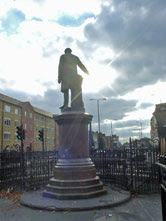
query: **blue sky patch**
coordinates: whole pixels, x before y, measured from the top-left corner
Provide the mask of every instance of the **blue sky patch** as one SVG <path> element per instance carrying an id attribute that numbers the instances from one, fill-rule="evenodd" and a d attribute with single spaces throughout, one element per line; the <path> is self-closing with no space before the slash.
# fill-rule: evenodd
<path id="1" fill-rule="evenodd" d="M 57 23 L 63 26 L 67 26 L 76 27 L 81 26 L 79 25 L 83 24 L 84 21 L 89 18 L 95 17 L 95 15 L 91 13 L 86 13 L 82 15 L 77 18 L 74 17 L 69 15 L 64 15 L 60 17 L 57 21 Z"/>
<path id="2" fill-rule="evenodd" d="M 12 9 L 8 11 L 6 17 L 4 17 L 1 19 L 3 31 L 6 31 L 8 35 L 9 35 L 17 33 L 17 29 L 21 22 L 23 22 L 25 19 L 25 14 L 19 10 L 16 9 Z"/>
<path id="3" fill-rule="evenodd" d="M 32 17 L 31 21 L 32 20 L 38 21 L 42 22 L 43 20 L 40 18 L 36 17 Z"/>

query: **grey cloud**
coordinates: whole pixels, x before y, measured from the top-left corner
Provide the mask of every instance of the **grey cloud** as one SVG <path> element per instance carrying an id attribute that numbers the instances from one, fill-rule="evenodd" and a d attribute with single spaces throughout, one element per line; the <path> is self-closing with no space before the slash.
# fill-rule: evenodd
<path id="1" fill-rule="evenodd" d="M 42 48 L 42 52 L 43 50 L 42 56 L 48 58 L 46 57 L 50 57 L 56 54 L 60 54 L 64 52 L 64 50 L 63 51 L 59 51 L 56 46 L 58 42 L 62 40 L 63 38 L 64 44 L 64 49 L 67 48 L 67 47 L 71 47 L 73 42 L 74 42 L 74 39 L 72 37 L 68 36 L 60 36 L 55 37 L 55 39 L 50 41 L 48 39 L 48 43 L 44 46 Z"/>
<path id="2" fill-rule="evenodd" d="M 69 37 L 65 37 L 65 44 L 70 46 L 71 44 L 74 40 L 73 38 L 68 36 Z"/>
<path id="3" fill-rule="evenodd" d="M 48 58 L 56 54 L 60 54 L 64 52 L 64 50 L 63 51 L 59 51 L 56 47 L 57 43 L 61 40 L 63 39 L 64 43 L 64 45 L 66 45 L 66 47 L 64 46 L 64 49 L 71 46 L 74 41 L 74 40 L 72 37 L 68 36 L 62 36 L 60 37 L 58 36 L 54 39 L 56 40 L 48 41 L 48 42 L 45 46 L 44 45 L 42 49 L 43 53 L 42 56 L 47 58 L 48 56 Z"/>
<path id="4" fill-rule="evenodd" d="M 25 93 L 26 92 L 12 90 L 6 89 L 8 90 L 0 90 L 0 93 L 4 94 L 18 100 L 23 101 L 23 102 L 28 101 L 34 106 L 42 109 L 46 111 L 50 112 L 54 114 L 60 114 L 60 112 L 59 107 L 63 105 L 62 104 L 63 100 L 62 95 L 59 90 L 53 90 L 49 89 L 45 92 L 43 96 L 39 95 L 33 95 Z"/>
<path id="5" fill-rule="evenodd" d="M 114 133 L 112 134 L 117 134 L 119 136 L 124 138 L 129 137 L 136 136 L 140 136 L 141 125 L 142 123 L 142 137 L 149 137 L 150 135 L 151 134 L 143 131 L 143 130 L 148 128 L 150 124 L 150 121 L 148 120 L 144 120 L 138 121 L 136 118 L 135 120 L 123 121 L 114 121 L 112 124 L 112 129 L 111 127 L 111 123 L 109 124 L 101 124 L 101 131 L 107 135 L 110 135 L 112 131 Z M 97 125 L 93 125 L 93 129 L 96 131 L 98 130 Z"/>
<path id="6" fill-rule="evenodd" d="M 77 40 L 76 43 L 78 47 L 83 53 L 85 57 L 92 58 L 94 53 L 97 48 L 97 46 L 95 44 L 88 41 L 80 42 L 82 41 Z"/>
<path id="7" fill-rule="evenodd" d="M 148 85 L 153 84 L 160 80 L 166 81 L 166 74 L 165 76 L 166 68 L 165 60 L 166 54 L 166 46 L 165 42 L 166 36 L 166 28 L 165 24 L 166 16 L 166 7 L 164 0 L 155 1 L 147 0 L 146 1 L 112 0 L 109 6 L 102 5 L 101 12 L 96 18 L 95 23 L 90 23 L 85 26 L 84 33 L 87 41 L 77 43 L 92 56 L 97 47 L 103 46 L 112 48 L 116 54 L 115 57 L 110 64 L 118 71 L 119 75 L 114 84 L 115 89 L 122 95 L 144 85 Z M 111 58 L 107 57 L 108 65 Z M 115 7 L 113 11 L 111 11 L 111 7 Z M 87 49 L 89 45 L 90 50 Z"/>
<path id="8" fill-rule="evenodd" d="M 100 63 L 104 65 L 105 65 L 109 64 L 112 60 L 108 58 L 108 59 L 101 60 Z"/>
<path id="9" fill-rule="evenodd" d="M 59 107 L 62 106 L 63 102 L 63 96 L 61 92 L 60 94 L 60 89 L 49 89 L 50 86 L 55 85 L 52 82 L 48 81 L 49 82 L 45 82 L 43 85 L 47 87 L 47 90 L 45 91 L 43 96 L 39 95 L 31 95 L 29 96 L 29 100 L 33 106 L 35 106 L 52 113 L 55 114 L 60 114 L 60 110 Z"/>
<path id="10" fill-rule="evenodd" d="M 52 86 L 55 84 L 51 81 L 46 81 L 48 82 L 44 82 L 42 85 L 47 87 L 48 89 L 51 85 Z"/>
<path id="11" fill-rule="evenodd" d="M 109 87 L 105 87 L 103 88 L 97 93 L 101 95 L 99 96 L 102 96 L 108 98 L 116 97 L 117 96 L 117 92 L 115 92 L 113 88 Z"/>
<path id="12" fill-rule="evenodd" d="M 150 119 L 148 120 L 142 120 L 134 119 L 136 120 L 120 121 L 114 121 L 112 125 L 113 125 L 113 129 L 117 129 L 117 131 L 126 130 L 132 130 L 134 134 L 135 133 L 138 132 L 142 129 L 143 130 L 149 127 L 150 125 Z"/>
<path id="13" fill-rule="evenodd" d="M 35 96 L 31 97 L 31 101 L 33 105 L 45 110 L 54 114 L 60 114 L 60 112 L 59 107 L 62 106 L 63 99 L 62 92 L 61 94 L 59 90 L 54 90 L 48 89 L 44 94 L 44 96 Z"/>
<path id="14" fill-rule="evenodd" d="M 100 116 L 101 122 L 105 119 L 119 119 L 117 120 L 123 119 L 126 115 L 126 114 L 135 110 L 137 108 L 135 108 L 137 101 L 135 100 L 131 100 L 129 101 L 122 99 L 111 98 L 107 100 L 101 100 L 99 103 Z M 93 123 L 97 123 L 97 102 L 95 101 L 90 101 L 89 98 L 99 98 L 101 97 L 100 94 L 96 94 L 96 96 L 90 96 L 89 94 L 85 94 L 87 95 L 84 98 L 85 102 L 86 110 L 88 113 L 93 114 Z M 93 95 L 95 95 L 94 93 Z"/>
<path id="15" fill-rule="evenodd" d="M 140 131 L 135 131 L 131 128 L 126 128 L 128 129 L 123 128 L 123 130 L 115 130 L 114 128 L 113 133 L 117 135 L 121 138 L 123 138 L 136 137 L 134 136 L 140 137 Z M 103 134 L 104 132 L 107 136 L 111 134 L 111 128 L 105 127 L 106 126 L 102 127 Z M 148 133 L 142 133 L 142 137 L 148 137 L 151 135 Z"/>
<path id="16" fill-rule="evenodd" d="M 103 113 L 104 119 L 123 119 L 126 115 L 126 114 L 135 110 L 135 108 L 137 101 L 135 100 L 129 100 L 129 101 L 122 99 L 117 99 L 113 98 L 103 103 Z"/>
<path id="17" fill-rule="evenodd" d="M 103 98 L 110 99 L 108 98 L 116 97 L 117 95 L 117 93 L 110 87 L 105 87 L 103 88 L 97 92 L 91 93 L 93 92 L 89 93 L 85 93 L 84 96 L 86 100 L 90 99 Z"/>
<path id="18" fill-rule="evenodd" d="M 22 91 L 17 91 L 9 89 L 4 90 L 0 89 L 0 93 L 4 94 L 5 95 L 13 98 L 24 102 L 25 101 L 29 101 L 30 97 L 28 94 Z"/>
<path id="19" fill-rule="evenodd" d="M 0 79 L 0 84 L 6 84 L 7 82 L 5 79 L 1 78 Z"/>
<path id="20" fill-rule="evenodd" d="M 143 129 L 148 127 L 151 121 L 147 120 L 139 121 L 137 119 L 128 121 L 121 121 L 126 114 L 126 113 L 131 112 L 135 110 L 136 102 L 135 100 L 129 101 L 121 99 L 110 98 L 110 100 L 102 101 L 100 103 L 101 130 L 101 131 L 107 135 L 111 135 L 111 124 L 103 124 L 104 119 L 116 119 L 116 121 L 113 121 L 113 132 L 122 137 L 130 137 L 139 135 L 140 131 L 141 123 Z M 63 95 L 60 91 L 60 89 L 55 90 L 47 89 L 43 96 L 39 95 L 31 95 L 20 91 L 8 90 L 0 90 L 0 92 L 6 95 L 22 101 L 29 101 L 32 105 L 52 113 L 55 114 L 60 114 L 60 110 L 59 108 L 63 102 Z M 97 118 L 97 105 L 95 101 L 89 101 L 89 98 L 94 98 L 99 97 L 99 93 L 89 93 L 83 95 L 85 106 L 86 112 L 93 115 L 92 127 L 93 132 L 98 130 Z M 143 136 L 149 136 L 149 134 L 144 134 L 143 132 Z"/>
<path id="21" fill-rule="evenodd" d="M 117 132 L 118 136 L 122 138 L 127 138 L 132 137 L 130 138 L 137 136 L 139 139 L 140 135 L 140 131 L 135 131 L 135 132 L 131 129 L 124 129 L 122 130 Z M 142 137 L 150 137 L 150 133 L 149 133 L 145 132 L 147 133 L 142 133 Z"/>
<path id="22" fill-rule="evenodd" d="M 60 113 L 59 107 L 62 105 L 63 101 L 63 95 L 64 94 L 60 93 L 60 89 L 55 90 L 51 89 L 47 89 L 43 96 L 37 95 L 31 95 L 20 91 L 6 90 L 0 90 L 2 94 L 3 93 L 16 99 L 18 99 L 22 101 L 30 101 L 32 105 L 36 106 L 52 113 Z M 127 114 L 125 113 L 131 112 L 135 110 L 136 103 L 137 101 L 136 100 L 132 100 L 128 101 L 123 99 L 119 99 L 111 98 L 111 95 L 108 100 L 104 101 L 100 101 L 100 110 L 101 122 L 105 119 L 119 119 L 117 120 L 123 119 L 123 117 Z M 97 122 L 97 106 L 96 101 L 91 101 L 88 99 L 93 98 L 102 98 L 102 97 L 99 91 L 98 93 L 91 93 L 83 94 L 83 99 L 85 104 L 86 112 L 93 115 L 93 123 Z M 103 92 L 103 97 L 105 97 L 105 95 Z"/>
<path id="23" fill-rule="evenodd" d="M 58 38 L 54 40 L 56 41 L 54 42 L 52 41 L 50 41 L 47 45 L 42 48 L 43 53 L 43 57 L 47 57 L 45 58 L 53 56 L 54 54 L 58 54 L 59 53 L 59 49 L 58 51 L 57 48 L 55 46 L 55 42 L 58 41 L 59 39 Z"/>
<path id="24" fill-rule="evenodd" d="M 141 109 L 145 109 L 154 105 L 155 104 L 149 103 L 141 103 L 138 108 Z"/>
<path id="25" fill-rule="evenodd" d="M 42 4 L 47 1 L 45 0 L 32 0 L 35 2 L 39 4 Z"/>
<path id="26" fill-rule="evenodd" d="M 14 81 L 12 80 L 9 81 L 3 78 L 0 78 L 0 87 L 8 87 L 8 85 L 13 85 L 14 83 Z"/>

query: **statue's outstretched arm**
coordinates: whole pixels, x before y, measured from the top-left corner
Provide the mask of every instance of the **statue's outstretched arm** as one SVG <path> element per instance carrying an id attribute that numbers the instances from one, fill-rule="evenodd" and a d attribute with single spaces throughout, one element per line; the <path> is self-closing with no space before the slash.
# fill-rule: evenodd
<path id="1" fill-rule="evenodd" d="M 77 64 L 83 72 L 84 72 L 89 75 L 89 73 L 85 66 L 83 64 L 80 60 L 78 57 Z"/>

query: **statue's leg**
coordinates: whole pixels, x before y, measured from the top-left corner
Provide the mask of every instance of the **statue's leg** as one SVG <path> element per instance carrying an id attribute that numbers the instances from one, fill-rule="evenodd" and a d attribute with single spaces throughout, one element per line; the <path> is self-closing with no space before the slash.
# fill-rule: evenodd
<path id="1" fill-rule="evenodd" d="M 60 109 L 62 109 L 68 107 L 69 97 L 69 90 L 65 90 L 67 91 L 63 92 L 64 94 L 64 102 L 63 106 L 60 107 Z"/>
<path id="2" fill-rule="evenodd" d="M 68 107 L 69 97 L 69 90 L 68 90 L 64 92 L 64 106 L 67 107 Z"/>

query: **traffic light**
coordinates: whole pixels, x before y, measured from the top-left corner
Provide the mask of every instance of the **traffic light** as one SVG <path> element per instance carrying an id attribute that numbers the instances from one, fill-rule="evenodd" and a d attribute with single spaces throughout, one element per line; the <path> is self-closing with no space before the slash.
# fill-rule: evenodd
<path id="1" fill-rule="evenodd" d="M 25 131 L 22 127 L 22 125 L 20 126 L 15 127 L 17 128 L 17 138 L 18 140 L 22 140 L 25 139 Z"/>
<path id="2" fill-rule="evenodd" d="M 22 126 L 18 127 L 20 126 L 17 126 L 17 139 L 20 140 L 21 140 L 22 136 Z"/>
<path id="3" fill-rule="evenodd" d="M 44 141 L 44 133 L 43 129 L 41 130 L 39 130 L 39 139 L 40 141 Z"/>

